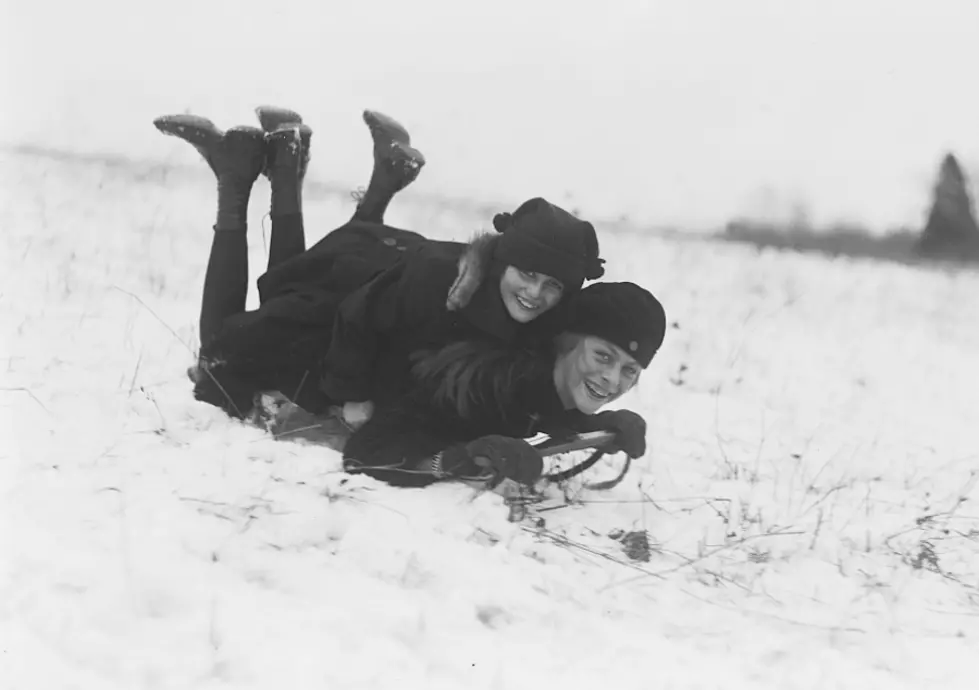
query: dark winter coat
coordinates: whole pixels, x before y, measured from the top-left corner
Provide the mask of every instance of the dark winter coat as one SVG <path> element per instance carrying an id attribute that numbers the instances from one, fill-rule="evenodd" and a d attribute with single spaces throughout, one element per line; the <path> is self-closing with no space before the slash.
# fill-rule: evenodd
<path id="1" fill-rule="evenodd" d="M 505 345 L 517 344 L 519 336 L 532 343 L 549 338 L 561 326 L 559 310 L 522 327 L 511 319 L 502 304 L 491 257 L 498 235 L 484 235 L 469 243 L 430 240 L 417 233 L 378 224 L 354 221 L 332 232 L 307 251 L 271 269 L 258 280 L 261 307 L 229 318 L 219 336 L 202 348 L 194 395 L 240 417 L 247 416 L 257 392 L 275 389 L 311 413 L 319 413 L 347 401 L 373 400 L 381 404 L 399 398 L 410 386 L 410 358 L 415 351 L 436 349 L 460 339 L 485 339 Z"/>
<path id="2" fill-rule="evenodd" d="M 537 349 L 503 349 L 482 343 L 457 343 L 419 360 L 415 366 L 415 388 L 402 398 L 377 408 L 373 417 L 350 437 L 344 448 L 345 466 L 351 471 L 359 471 L 392 484 L 403 486 L 423 486 L 437 480 L 434 476 L 411 470 L 420 462 L 454 445 L 464 444 L 483 436 L 495 434 L 517 438 L 530 438 L 540 433 L 557 436 L 592 430 L 589 417 L 575 409 L 566 411 L 559 398 L 553 380 L 555 357 L 552 351 Z"/>

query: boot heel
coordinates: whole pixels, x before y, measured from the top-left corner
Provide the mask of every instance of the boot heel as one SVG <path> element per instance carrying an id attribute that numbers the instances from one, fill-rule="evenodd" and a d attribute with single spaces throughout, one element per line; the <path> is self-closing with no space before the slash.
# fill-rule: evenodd
<path id="1" fill-rule="evenodd" d="M 410 144 L 410 136 L 405 127 L 393 118 L 377 111 L 365 110 L 362 116 L 369 129 L 374 143 L 375 168 L 380 168 L 395 192 L 404 189 L 416 179 L 426 162 L 424 155 Z"/>
<path id="2" fill-rule="evenodd" d="M 266 165 L 263 172 L 270 180 L 277 170 L 296 170 L 300 180 L 304 178 L 310 158 L 310 150 L 312 131 L 310 127 L 304 124 L 294 122 L 281 125 L 276 130 L 266 134 Z"/>

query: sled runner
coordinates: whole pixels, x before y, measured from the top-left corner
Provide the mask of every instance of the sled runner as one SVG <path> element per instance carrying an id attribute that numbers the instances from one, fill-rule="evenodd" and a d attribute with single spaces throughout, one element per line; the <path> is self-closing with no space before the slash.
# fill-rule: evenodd
<path id="1" fill-rule="evenodd" d="M 560 483 L 572 478 L 593 467 L 606 453 L 605 448 L 614 438 L 614 433 L 605 431 L 597 431 L 577 434 L 566 439 L 547 439 L 534 445 L 544 458 L 585 449 L 594 449 L 593 453 L 586 459 L 564 470 L 545 474 L 542 478 L 553 483 Z M 627 458 L 624 467 L 616 477 L 607 481 L 595 483 L 586 483 L 583 487 L 592 490 L 607 490 L 619 484 L 627 473 L 631 463 L 631 459 Z"/>
<path id="2" fill-rule="evenodd" d="M 252 421 L 266 429 L 277 439 L 302 441 L 316 445 L 321 445 L 341 452 L 353 430 L 341 418 L 339 407 L 324 416 L 312 415 L 285 398 L 274 394 L 262 394 L 255 407 L 257 412 Z M 551 458 L 586 450 L 593 450 L 585 459 L 576 462 L 565 469 L 546 473 L 541 477 L 542 485 L 562 485 L 591 468 L 606 454 L 605 447 L 615 438 L 612 432 L 596 431 L 555 438 L 549 437 L 532 444 L 543 458 Z M 492 484 L 467 482 L 479 491 L 491 490 L 501 495 L 509 509 L 509 522 L 529 520 L 538 526 L 543 525 L 543 520 L 538 514 L 542 509 L 540 504 L 547 500 L 544 494 L 532 488 L 505 479 Z M 631 460 L 627 458 L 617 474 L 609 480 L 584 482 L 580 488 L 595 491 L 608 490 L 618 485 L 630 470 Z"/>
<path id="3" fill-rule="evenodd" d="M 607 431 L 596 431 L 576 435 L 565 441 L 546 440 L 535 446 L 545 458 L 579 450 L 595 449 L 586 459 L 566 469 L 544 474 L 542 479 L 554 484 L 563 483 L 593 467 L 603 456 L 609 453 L 607 447 L 615 439 L 615 434 Z M 613 478 L 604 481 L 586 482 L 581 487 L 593 491 L 611 489 L 621 483 L 631 467 L 631 459 L 627 455 L 623 466 Z"/>
<path id="4" fill-rule="evenodd" d="M 342 451 L 353 430 L 343 421 L 338 408 L 325 416 L 312 415 L 283 397 L 271 394 L 263 394 L 256 406 L 257 413 L 253 421 L 266 429 L 278 439 L 289 440 L 300 440 Z M 544 458 L 551 457 L 582 450 L 594 449 L 593 453 L 586 459 L 565 470 L 546 474 L 541 478 L 552 483 L 564 482 L 593 467 L 605 453 L 602 448 L 615 437 L 611 432 L 595 431 L 559 438 L 548 438 L 533 445 Z M 619 476 L 609 482 L 586 484 L 585 488 L 600 490 L 610 488 L 620 483 L 629 465 L 627 460 L 625 468 Z"/>

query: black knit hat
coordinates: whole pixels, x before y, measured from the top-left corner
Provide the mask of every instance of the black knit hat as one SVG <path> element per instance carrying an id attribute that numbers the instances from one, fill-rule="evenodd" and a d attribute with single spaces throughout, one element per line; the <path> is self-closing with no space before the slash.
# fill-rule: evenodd
<path id="1" fill-rule="evenodd" d="M 542 273 L 560 280 L 568 291 L 579 290 L 584 280 L 596 280 L 604 274 L 603 261 L 599 257 L 599 247 L 595 230 L 591 223 L 582 220 L 541 198 L 533 198 L 520 205 L 513 214 L 501 213 L 494 217 L 493 224 L 497 231 L 504 234 L 497 243 L 494 257 L 503 263 L 527 271 Z"/>
<path id="2" fill-rule="evenodd" d="M 613 343 L 635 358 L 645 370 L 664 341 L 666 326 L 665 310 L 659 301 L 647 290 L 631 282 L 604 282 L 590 285 L 580 291 L 573 301 L 571 319 L 567 329 L 572 332 L 600 337 Z"/>

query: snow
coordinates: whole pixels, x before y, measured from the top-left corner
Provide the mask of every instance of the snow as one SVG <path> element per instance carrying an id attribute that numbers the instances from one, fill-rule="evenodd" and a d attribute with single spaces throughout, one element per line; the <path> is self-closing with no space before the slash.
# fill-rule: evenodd
<path id="1" fill-rule="evenodd" d="M 636 233 L 601 234 L 611 280 L 634 279 L 659 294 L 676 326 L 635 393 L 621 403 L 649 419 L 651 450 L 618 488 L 605 493 L 572 491 L 572 503 L 543 513 L 545 532 L 509 522 L 501 496 L 454 484 L 409 491 L 344 474 L 334 451 L 272 438 L 192 399 L 185 369 L 193 361 L 198 303 L 213 221 L 213 184 L 203 165 L 185 167 L 8 151 L 0 154 L 5 248 L 0 267 L 0 309 L 5 357 L 0 515 L 0 687 L 16 690 L 172 688 L 588 688 L 971 688 L 979 666 L 972 654 L 979 634 L 975 414 L 979 406 L 979 275 L 964 271 L 818 258 Z M 392 209 L 390 221 L 443 237 L 464 237 L 488 219 L 404 198 Z M 351 213 L 350 199 L 311 193 L 307 203 L 310 243 Z M 252 195 L 252 274 L 263 270 L 268 186 L 261 181 Z M 649 530 L 651 561 L 629 561 L 610 531 Z"/>
<path id="2" fill-rule="evenodd" d="M 533 191 L 590 216 L 704 229 L 738 216 L 915 225 L 923 218 L 932 175 L 947 148 L 975 169 L 977 100 L 956 69 L 971 62 L 976 5 L 965 0 L 936 0 L 925 14 L 911 2 L 729 3 L 619 3 L 613 13 L 546 0 L 504 0 L 477 8 L 437 0 L 337 5 L 295 0 L 260 7 L 176 0 L 154 14 L 117 0 L 53 1 L 11 4 L 3 9 L 0 134 L 0 352 L 5 359 L 0 399 L 0 689 L 253 688 L 853 688 L 973 688 L 979 665 L 972 655 L 979 630 L 979 446 L 973 437 L 979 401 L 979 273 L 814 257 L 599 227 L 610 280 L 634 280 L 657 292 L 676 326 L 637 391 L 622 402 L 650 421 L 650 452 L 612 492 L 551 491 L 543 530 L 508 522 L 502 497 L 457 484 L 407 491 L 345 474 L 334 451 L 278 440 L 193 400 L 184 370 L 193 362 L 198 304 L 213 220 L 213 181 L 190 147 L 153 131 L 151 118 L 187 108 L 227 126 L 245 121 L 254 105 L 270 102 L 300 109 L 316 132 L 306 211 L 310 243 L 351 214 L 351 200 L 335 192 L 367 181 L 368 139 L 357 111 L 370 106 L 403 118 L 430 163 L 388 215 L 393 224 L 460 239 L 490 222 L 483 202 L 502 198 L 509 209 Z M 258 183 L 251 206 L 252 276 L 264 270 L 268 184 Z M 631 561 L 611 532 L 648 530 L 650 561 Z M 622 460 L 615 457 L 583 478 L 607 479 Z"/>

